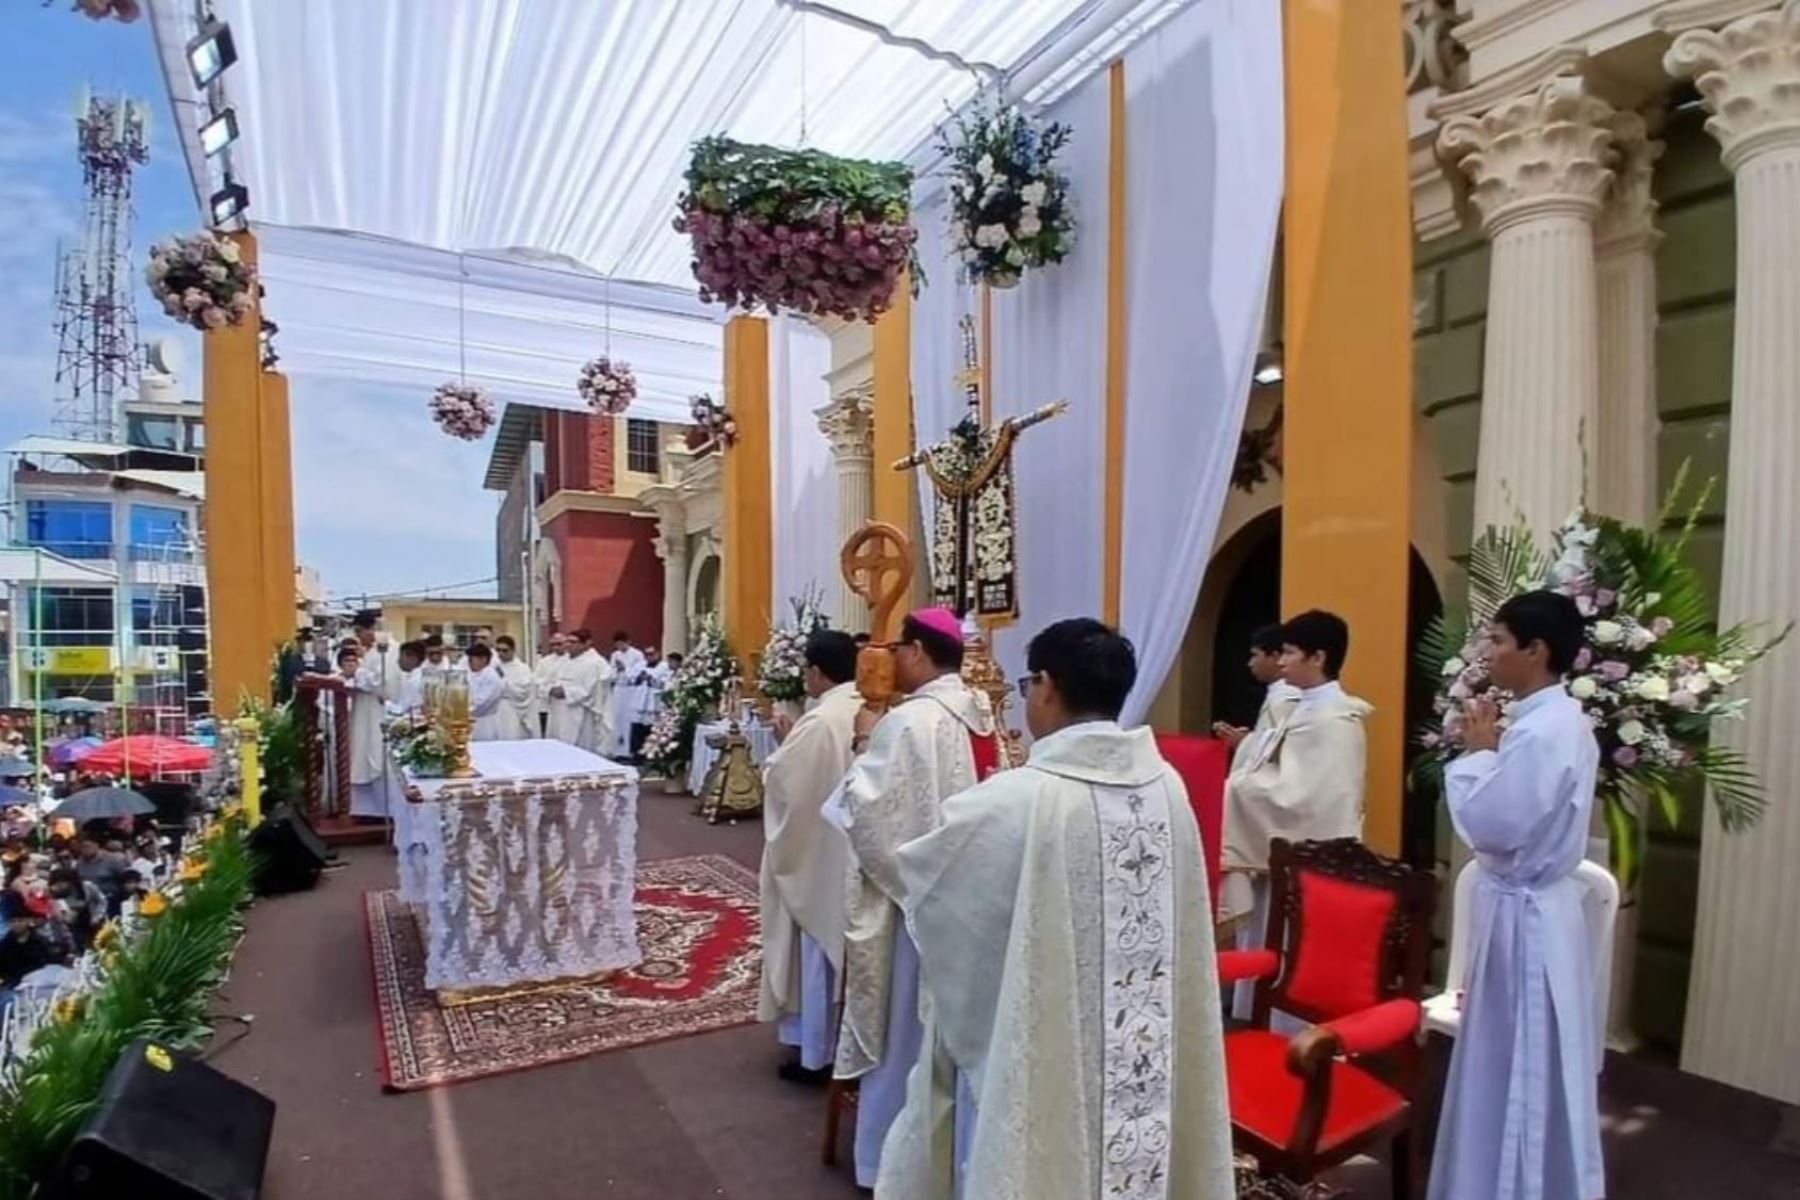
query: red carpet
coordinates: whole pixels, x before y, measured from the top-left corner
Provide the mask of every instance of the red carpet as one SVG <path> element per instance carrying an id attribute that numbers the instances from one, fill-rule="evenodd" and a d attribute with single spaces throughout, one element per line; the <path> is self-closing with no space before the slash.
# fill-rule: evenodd
<path id="1" fill-rule="evenodd" d="M 412 913 L 391 890 L 365 893 L 364 905 L 375 986 L 385 1085 L 391 1091 L 407 1091 L 533 1068 L 601 1053 L 754 1022 L 761 955 L 757 882 L 753 873 L 727 857 L 707 855 L 640 864 L 636 894 L 639 940 L 646 959 L 639 968 L 606 981 L 547 985 L 444 1007 L 424 985 L 424 946 Z"/>

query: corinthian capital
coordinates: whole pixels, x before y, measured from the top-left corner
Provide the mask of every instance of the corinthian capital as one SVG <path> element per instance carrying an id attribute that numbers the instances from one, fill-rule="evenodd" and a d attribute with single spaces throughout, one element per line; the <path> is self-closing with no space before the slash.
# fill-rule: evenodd
<path id="1" fill-rule="evenodd" d="M 828 439 L 835 460 L 871 460 L 873 453 L 873 395 L 864 388 L 850 390 L 833 397 L 831 402 L 815 411 L 819 427 Z"/>
<path id="2" fill-rule="evenodd" d="M 1657 204 L 1652 194 L 1653 167 L 1664 151 L 1664 143 L 1650 136 L 1649 122 L 1639 113 L 1626 111 L 1615 114 L 1609 122 L 1616 157 L 1612 189 L 1596 224 L 1595 238 L 1597 250 L 1617 250 L 1632 246 L 1652 248 L 1660 238 L 1653 225 Z"/>
<path id="3" fill-rule="evenodd" d="M 1711 2 L 1680 4 L 1658 17 L 1660 26 L 1678 35 L 1664 57 L 1664 68 L 1675 77 L 1692 78 L 1710 115 L 1705 127 L 1721 145 L 1724 164 L 1734 171 L 1746 160 L 1770 148 L 1800 146 L 1800 0 L 1791 0 L 1735 18 L 1717 28 L 1687 28 L 1710 15 L 1731 16 L 1748 5 Z"/>
<path id="4" fill-rule="evenodd" d="M 1471 197 L 1490 236 L 1518 220 L 1547 213 L 1570 212 L 1592 219 L 1598 212 L 1612 178 L 1612 108 L 1586 92 L 1580 79 L 1563 75 L 1502 101 L 1478 116 L 1460 115 L 1446 120 L 1439 137 L 1439 152 L 1458 165 L 1471 182 Z"/>

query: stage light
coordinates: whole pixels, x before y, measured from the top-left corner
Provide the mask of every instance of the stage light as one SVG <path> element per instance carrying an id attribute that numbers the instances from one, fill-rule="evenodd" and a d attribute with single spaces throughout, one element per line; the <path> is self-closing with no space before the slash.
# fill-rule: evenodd
<path id="1" fill-rule="evenodd" d="M 235 182 L 229 182 L 212 196 L 209 205 L 213 226 L 222 226 L 240 217 L 249 205 L 249 196 L 247 188 Z"/>
<path id="2" fill-rule="evenodd" d="M 214 156 L 237 140 L 239 131 L 234 109 L 228 108 L 201 126 L 198 133 L 200 144 L 205 155 L 209 157 Z"/>
<path id="3" fill-rule="evenodd" d="M 238 59 L 230 27 L 215 17 L 207 19 L 193 39 L 187 44 L 186 51 L 191 73 L 196 87 L 204 90 Z"/>

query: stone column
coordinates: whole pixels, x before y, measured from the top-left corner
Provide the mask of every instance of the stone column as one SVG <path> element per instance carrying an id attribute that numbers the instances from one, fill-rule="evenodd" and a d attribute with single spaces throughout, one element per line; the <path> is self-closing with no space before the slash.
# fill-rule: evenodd
<path id="1" fill-rule="evenodd" d="M 1615 116 L 1610 124 L 1618 157 L 1612 191 L 1595 228 L 1599 382 L 1597 423 L 1587 440 L 1590 475 L 1587 492 L 1590 508 L 1639 526 L 1652 523 L 1659 509 L 1656 444 L 1658 424 L 1654 343 L 1657 318 L 1655 251 L 1662 235 L 1654 228 L 1655 202 L 1651 194 L 1652 169 L 1663 150 L 1662 143 L 1649 137 L 1644 117 L 1626 111 Z"/>
<path id="2" fill-rule="evenodd" d="M 1584 485 L 1583 444 L 1593 438 L 1598 409 L 1597 316 L 1593 227 L 1611 180 L 1611 107 L 1586 93 L 1580 79 L 1560 75 L 1474 115 L 1451 115 L 1440 133 L 1439 149 L 1472 181 L 1471 195 L 1492 246 L 1474 519 L 1476 528 L 1510 525 L 1518 514 L 1542 540 L 1578 505 Z"/>
<path id="3" fill-rule="evenodd" d="M 870 388 L 857 388 L 835 396 L 830 403 L 814 412 L 820 428 L 830 444 L 838 478 L 837 532 L 840 547 L 872 517 L 873 400 Z M 835 616 L 836 628 L 854 633 L 868 629 L 869 610 L 866 602 L 840 579 Z"/>
<path id="4" fill-rule="evenodd" d="M 1796 515 L 1800 509 L 1800 228 L 1800 0 L 1791 0 L 1713 29 L 1684 27 L 1730 17 L 1719 0 L 1664 9 L 1658 23 L 1677 36 L 1663 63 L 1673 75 L 1693 78 L 1711 116 L 1707 124 L 1736 180 L 1737 234 L 1735 337 L 1720 622 L 1783 621 L 1800 615 L 1800 561 L 1795 554 Z M 1754 668 L 1739 694 L 1750 700 L 1746 721 L 1721 723 L 1716 741 L 1745 753 L 1771 802 L 1753 833 L 1727 833 L 1709 804 L 1703 832 L 1696 937 L 1682 1058 L 1683 1069 L 1791 1103 L 1800 1103 L 1800 1058 L 1794 1041 L 1800 1020 L 1800 807 L 1800 754 L 1793 732 L 1800 724 L 1800 656 L 1790 642 Z"/>
<path id="5" fill-rule="evenodd" d="M 662 559 L 664 568 L 664 598 L 662 612 L 662 648 L 666 651 L 687 653 L 689 638 L 687 611 L 687 594 L 689 567 L 687 544 L 686 515 L 684 508 L 674 504 L 657 505 L 658 532 L 654 545 L 658 557 Z"/>

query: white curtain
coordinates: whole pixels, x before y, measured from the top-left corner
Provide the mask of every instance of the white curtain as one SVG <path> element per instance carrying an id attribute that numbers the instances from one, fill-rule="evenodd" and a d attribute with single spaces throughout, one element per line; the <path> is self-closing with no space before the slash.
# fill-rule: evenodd
<path id="1" fill-rule="evenodd" d="M 773 625 L 783 624 L 792 613 L 788 602 L 810 589 L 823 595 L 829 607 L 836 593 L 838 575 L 837 482 L 831 450 L 813 414 L 829 401 L 830 344 L 826 336 L 805 320 L 781 316 L 771 320 L 770 338 L 772 467 L 773 471 Z"/>
<path id="2" fill-rule="evenodd" d="M 1224 501 L 1254 367 L 1280 210 L 1284 148 L 1280 10 L 1268 0 L 1216 0 L 1192 7 L 1133 48 L 1126 57 L 1128 145 L 1128 364 L 1122 593 L 1122 626 L 1138 647 L 1140 675 L 1124 716 L 1132 724 L 1142 720 L 1176 659 L 1193 611 Z"/>
<path id="3" fill-rule="evenodd" d="M 1009 679 L 1023 674 L 1028 639 L 1047 624 L 1067 617 L 1099 615 L 1102 606 L 1104 525 L 1105 347 L 1109 145 L 1109 84 L 1102 71 L 1043 116 L 1071 126 L 1071 138 L 1062 156 L 1078 224 L 1074 252 L 1054 268 L 1027 273 L 1016 288 L 993 293 L 994 418 L 1020 415 L 1056 399 L 1069 400 L 1069 412 L 1024 434 L 1015 453 L 1018 525 L 1024 539 L 1017 549 L 1020 595 L 1020 619 L 996 635 L 995 654 Z"/>

